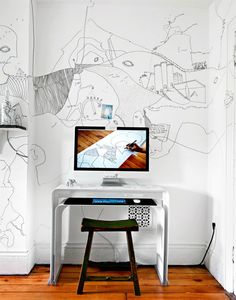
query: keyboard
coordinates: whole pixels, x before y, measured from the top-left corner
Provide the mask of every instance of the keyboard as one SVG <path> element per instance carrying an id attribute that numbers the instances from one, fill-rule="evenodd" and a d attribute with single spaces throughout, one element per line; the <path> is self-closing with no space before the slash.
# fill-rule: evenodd
<path id="1" fill-rule="evenodd" d="M 138 205 L 153 206 L 157 206 L 156 202 L 152 199 L 148 198 L 140 198 L 142 199 L 134 198 L 76 198 L 72 197 L 74 198 L 69 198 L 65 200 L 64 204 L 67 205 Z"/>

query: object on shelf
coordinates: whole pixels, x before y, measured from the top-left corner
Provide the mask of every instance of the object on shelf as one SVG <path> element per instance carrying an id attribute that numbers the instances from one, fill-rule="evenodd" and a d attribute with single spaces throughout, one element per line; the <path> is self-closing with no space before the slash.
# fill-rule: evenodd
<path id="1" fill-rule="evenodd" d="M 20 103 L 14 103 L 14 104 L 9 101 L 9 91 L 7 91 L 6 94 L 5 99 L 1 102 L 0 107 L 0 128 L 7 129 L 7 130 L 12 129 L 21 129 L 25 130 L 26 128 L 23 123 L 23 121 L 25 117 L 22 111 L 22 107 L 21 107 Z"/>

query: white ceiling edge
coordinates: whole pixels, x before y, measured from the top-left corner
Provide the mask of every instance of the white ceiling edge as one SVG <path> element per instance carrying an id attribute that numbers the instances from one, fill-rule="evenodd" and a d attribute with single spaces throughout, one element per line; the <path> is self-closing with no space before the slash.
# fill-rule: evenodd
<path id="1" fill-rule="evenodd" d="M 129 4 L 133 1 L 134 5 L 137 5 L 138 3 L 148 5 L 148 4 L 157 5 L 173 6 L 180 7 L 178 6 L 190 7 L 207 8 L 211 5 L 210 4 L 218 0 L 129 0 L 131 1 L 123 0 L 92 0 L 93 1 L 98 4 L 105 4 L 107 3 L 112 4 L 110 3 L 119 4 Z M 38 4 L 42 3 L 51 4 L 61 3 L 70 4 L 70 3 L 77 4 L 89 4 L 91 0 L 39 0 L 35 0 Z"/>

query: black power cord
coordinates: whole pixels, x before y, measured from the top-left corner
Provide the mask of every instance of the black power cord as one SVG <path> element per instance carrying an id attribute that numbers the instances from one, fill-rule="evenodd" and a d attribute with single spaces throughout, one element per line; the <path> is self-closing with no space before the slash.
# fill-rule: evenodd
<path id="1" fill-rule="evenodd" d="M 203 258 L 199 264 L 199 266 L 202 265 L 206 257 L 211 245 L 215 234 L 216 224 L 217 223 L 212 223 L 212 228 L 213 232 L 212 230 L 212 235 L 208 246 L 204 255 Z"/>

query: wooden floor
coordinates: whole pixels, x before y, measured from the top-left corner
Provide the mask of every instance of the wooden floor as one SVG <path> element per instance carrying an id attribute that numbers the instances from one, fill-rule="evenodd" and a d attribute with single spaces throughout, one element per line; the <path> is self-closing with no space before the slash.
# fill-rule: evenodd
<path id="1" fill-rule="evenodd" d="M 57 286 L 48 286 L 47 283 L 49 275 L 49 266 L 36 266 L 28 276 L 0 276 L 0 299 L 3 300 L 51 300 L 74 299 L 89 300 L 129 300 L 138 299 L 143 300 L 172 299 L 193 299 L 206 300 L 204 299 L 218 300 L 229 299 L 224 292 L 223 288 L 219 284 L 204 268 L 196 267 L 169 267 L 169 286 L 164 287 L 160 285 L 158 278 L 153 267 L 138 267 L 139 280 L 142 294 L 140 297 L 134 295 L 132 282 L 85 282 L 84 295 L 76 295 L 76 289 L 80 268 L 79 266 L 64 266 L 61 273 Z M 89 268 L 89 272 L 102 274 L 101 270 Z M 120 271 L 115 273 L 114 275 L 122 274 L 125 273 Z"/>
<path id="2" fill-rule="evenodd" d="M 111 133 L 112 133 L 112 131 L 104 130 L 80 130 L 78 135 L 77 144 L 77 153 L 79 153 L 92 145 L 105 137 Z"/>

